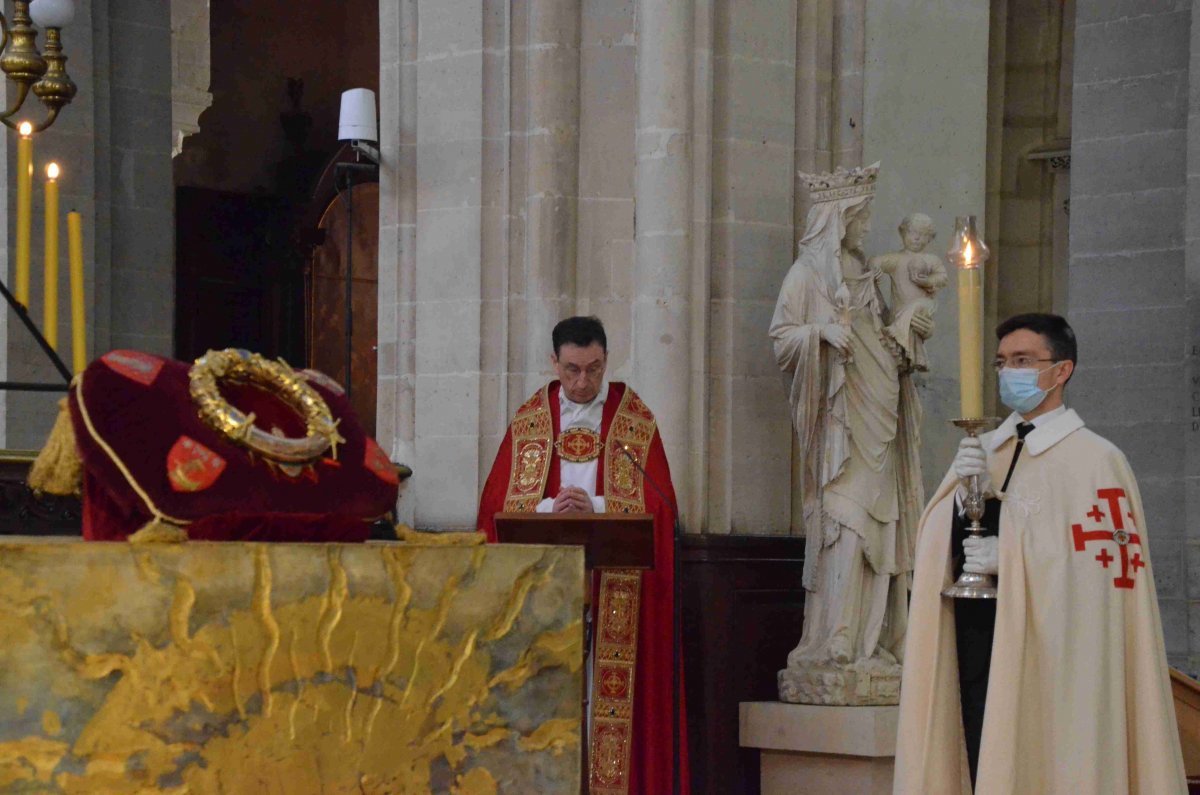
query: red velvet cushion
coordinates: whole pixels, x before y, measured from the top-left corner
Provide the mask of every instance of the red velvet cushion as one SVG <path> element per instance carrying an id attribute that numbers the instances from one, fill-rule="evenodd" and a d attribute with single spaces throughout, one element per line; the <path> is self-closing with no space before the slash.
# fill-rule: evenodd
<path id="1" fill-rule="evenodd" d="M 133 351 L 115 351 L 90 364 L 71 391 L 69 405 L 84 469 L 84 538 L 122 539 L 153 519 L 155 512 L 185 524 L 190 538 L 211 540 L 360 541 L 367 537 L 370 523 L 394 508 L 399 480 L 381 448 L 365 434 L 337 385 L 316 373 L 308 382 L 327 403 L 345 441 L 312 465 L 285 468 L 224 437 L 201 420 L 189 393 L 189 364 Z M 304 435 L 303 419 L 276 397 L 260 388 L 222 383 L 221 394 L 241 411 L 256 413 L 255 425 L 269 432 L 274 425 L 290 437 Z"/>

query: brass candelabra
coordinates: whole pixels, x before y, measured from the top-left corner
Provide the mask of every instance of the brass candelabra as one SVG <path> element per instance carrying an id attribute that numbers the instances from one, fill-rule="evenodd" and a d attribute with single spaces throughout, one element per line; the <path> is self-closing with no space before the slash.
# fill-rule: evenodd
<path id="1" fill-rule="evenodd" d="M 13 118 L 20 112 L 31 91 L 47 109 L 46 117 L 34 127 L 34 132 L 44 131 L 53 124 L 62 108 L 74 98 L 77 89 L 66 70 L 61 40 L 61 25 L 46 24 L 44 52 L 39 52 L 36 42 L 37 30 L 30 15 L 30 1 L 14 0 L 14 10 L 10 18 L 0 12 L 0 68 L 17 86 L 17 93 L 11 105 L 0 114 L 0 122 L 12 129 L 16 129 L 19 122 Z M 49 18 L 57 20 L 69 19 L 73 11 L 68 0 L 53 1 L 55 14 Z M 50 0 L 40 0 L 49 5 Z"/>
<path id="2" fill-rule="evenodd" d="M 963 571 L 954 584 L 942 590 L 942 596 L 954 598 L 996 599 L 996 579 L 991 575 Z M 963 501 L 965 515 L 971 521 L 966 531 L 974 538 L 981 538 L 984 529 L 980 522 L 985 512 L 985 495 L 981 487 L 979 476 L 973 475 L 969 479 Z M 990 417 L 966 418 L 952 420 L 952 424 L 961 429 L 970 437 L 976 437 L 981 433 L 995 427 L 999 422 L 998 418 Z"/>

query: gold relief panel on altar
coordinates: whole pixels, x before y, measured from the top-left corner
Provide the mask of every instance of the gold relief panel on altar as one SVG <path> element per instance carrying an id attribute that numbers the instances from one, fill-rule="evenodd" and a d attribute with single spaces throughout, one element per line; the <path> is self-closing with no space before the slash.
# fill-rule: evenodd
<path id="1" fill-rule="evenodd" d="M 224 544 L 138 545 L 13 539 L 0 544 L 0 792 L 79 793 L 338 793 L 579 791 L 582 652 L 582 554 L 577 548 L 484 546 Z"/>

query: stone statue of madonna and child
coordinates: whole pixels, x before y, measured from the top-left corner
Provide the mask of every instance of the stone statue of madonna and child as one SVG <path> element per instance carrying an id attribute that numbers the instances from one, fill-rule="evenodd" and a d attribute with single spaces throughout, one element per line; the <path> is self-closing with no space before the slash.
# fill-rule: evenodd
<path id="1" fill-rule="evenodd" d="M 940 259 L 923 251 L 934 236 L 931 219 L 918 213 L 908 216 L 900 226 L 902 249 L 871 259 L 863 253 L 879 165 L 822 174 L 803 174 L 811 205 L 797 257 L 784 280 L 769 333 L 778 365 L 784 374 L 801 461 L 801 482 L 806 551 L 803 576 L 806 600 L 801 638 L 778 677 L 781 700 L 812 704 L 877 705 L 898 703 L 909 584 L 917 525 L 924 502 L 919 456 L 921 410 L 912 374 L 928 367 L 923 345 L 933 332 L 934 297 L 948 279 Z M 883 276 L 891 277 L 891 305 L 883 299 Z"/>

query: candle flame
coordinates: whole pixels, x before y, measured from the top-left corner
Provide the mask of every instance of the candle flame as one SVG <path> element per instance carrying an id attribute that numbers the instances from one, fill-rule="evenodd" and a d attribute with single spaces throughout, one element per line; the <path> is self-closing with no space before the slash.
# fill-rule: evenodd
<path id="1" fill-rule="evenodd" d="M 974 254 L 971 242 L 968 238 L 964 243 L 963 254 L 963 259 L 965 264 L 969 266 L 972 263 Z"/>
<path id="2" fill-rule="evenodd" d="M 46 174 L 48 179 L 53 180 L 57 179 L 60 174 L 60 166 L 55 162 L 50 162 L 46 168 Z"/>
<path id="3" fill-rule="evenodd" d="M 24 137 L 29 137 L 33 131 L 33 126 L 29 121 L 24 121 L 19 124 L 18 129 L 19 134 Z"/>

